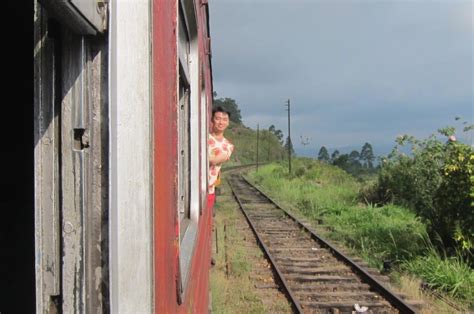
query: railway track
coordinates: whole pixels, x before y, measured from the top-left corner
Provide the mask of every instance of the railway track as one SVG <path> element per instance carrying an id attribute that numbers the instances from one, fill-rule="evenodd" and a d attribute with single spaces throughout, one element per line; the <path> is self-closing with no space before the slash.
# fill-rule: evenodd
<path id="1" fill-rule="evenodd" d="M 242 171 L 250 169 L 257 166 L 257 164 L 245 164 L 243 165 L 239 165 L 227 167 L 221 169 L 222 172 L 229 173 L 242 172 Z M 262 165 L 266 165 L 264 164 L 259 164 Z"/>
<path id="2" fill-rule="evenodd" d="M 244 214 L 279 279 L 296 313 L 352 313 L 356 312 L 375 313 L 416 313 L 415 309 L 389 290 L 374 277 L 326 241 L 314 233 L 296 218 L 284 210 L 257 188 L 252 185 L 237 173 L 229 173 L 228 181 L 232 191 Z"/>

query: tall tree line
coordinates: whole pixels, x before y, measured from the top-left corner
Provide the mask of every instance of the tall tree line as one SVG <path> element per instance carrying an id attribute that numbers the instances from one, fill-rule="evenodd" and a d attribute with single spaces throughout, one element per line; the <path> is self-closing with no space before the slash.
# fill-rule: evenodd
<path id="1" fill-rule="evenodd" d="M 373 170 L 375 157 L 371 143 L 366 142 L 362 147 L 360 152 L 356 150 L 354 150 L 348 154 L 341 154 L 336 148 L 330 156 L 328 150 L 324 145 L 320 149 L 317 158 L 322 162 L 332 164 L 341 168 L 351 173 L 357 173 L 364 170 Z"/>

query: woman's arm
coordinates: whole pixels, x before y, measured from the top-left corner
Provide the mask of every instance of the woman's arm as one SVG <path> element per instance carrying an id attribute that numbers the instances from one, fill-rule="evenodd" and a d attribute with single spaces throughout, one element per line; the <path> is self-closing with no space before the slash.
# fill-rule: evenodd
<path id="1" fill-rule="evenodd" d="M 230 158 L 229 154 L 228 154 L 224 152 L 220 154 L 216 156 L 217 155 L 211 154 L 209 157 L 209 161 L 211 165 L 217 165 L 229 160 Z"/>

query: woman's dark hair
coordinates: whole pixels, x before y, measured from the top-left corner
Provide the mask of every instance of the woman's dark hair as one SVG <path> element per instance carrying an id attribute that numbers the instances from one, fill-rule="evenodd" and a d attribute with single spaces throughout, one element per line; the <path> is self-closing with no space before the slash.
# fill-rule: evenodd
<path id="1" fill-rule="evenodd" d="M 210 118 L 214 118 L 215 113 L 217 112 L 221 112 L 227 114 L 230 120 L 231 114 L 231 113 L 223 108 L 224 107 L 219 106 L 214 108 L 213 107 L 212 113 L 212 117 Z"/>

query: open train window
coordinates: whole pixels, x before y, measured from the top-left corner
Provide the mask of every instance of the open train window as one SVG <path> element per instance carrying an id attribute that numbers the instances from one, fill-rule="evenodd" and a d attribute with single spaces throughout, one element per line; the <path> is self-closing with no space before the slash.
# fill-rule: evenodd
<path id="1" fill-rule="evenodd" d="M 200 78 L 201 82 L 201 91 L 200 114 L 201 118 L 200 121 L 201 151 L 201 175 L 202 179 L 201 184 L 201 210 L 207 206 L 207 198 L 208 178 L 209 164 L 207 150 L 207 144 L 208 122 L 208 110 L 207 91 L 205 82 L 205 72 L 203 66 L 201 66 Z"/>
<path id="2" fill-rule="evenodd" d="M 179 96 L 178 107 L 178 198 L 179 250 L 179 280 L 178 285 L 179 291 L 178 295 L 181 302 L 184 297 L 191 267 L 192 257 L 195 249 L 198 230 L 201 202 L 202 180 L 205 180 L 201 168 L 201 154 L 200 147 L 204 135 L 200 129 L 201 125 L 200 120 L 202 114 L 200 109 L 198 43 L 197 28 L 194 4 L 192 0 L 181 0 L 179 5 L 178 28 L 178 55 L 179 71 L 178 92 Z"/>
<path id="3" fill-rule="evenodd" d="M 182 70 L 180 70 L 179 86 L 178 131 L 178 141 L 179 149 L 178 153 L 179 157 L 178 164 L 178 194 L 178 203 L 180 227 L 180 237 L 182 238 L 190 222 L 190 181 L 188 177 L 190 170 L 190 157 L 191 153 L 190 144 L 190 125 L 189 121 L 190 103 L 190 90 L 189 85 L 184 75 Z"/>

